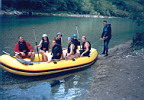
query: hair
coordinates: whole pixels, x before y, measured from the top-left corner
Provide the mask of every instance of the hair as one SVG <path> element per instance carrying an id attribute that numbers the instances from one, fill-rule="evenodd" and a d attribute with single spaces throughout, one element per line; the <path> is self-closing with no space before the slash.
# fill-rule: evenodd
<path id="1" fill-rule="evenodd" d="M 21 35 L 17 37 L 19 38 L 18 39 L 21 37 L 25 37 Z"/>
<path id="2" fill-rule="evenodd" d="M 107 21 L 105 19 L 103 22 L 107 23 Z"/>
<path id="3" fill-rule="evenodd" d="M 46 37 L 48 42 L 49 44 L 49 39 L 50 38 Z M 44 41 L 44 37 L 42 37 L 43 42 Z"/>

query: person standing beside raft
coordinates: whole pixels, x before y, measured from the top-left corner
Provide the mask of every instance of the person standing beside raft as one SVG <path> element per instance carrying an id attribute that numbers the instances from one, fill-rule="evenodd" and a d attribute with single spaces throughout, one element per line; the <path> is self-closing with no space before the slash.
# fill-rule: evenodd
<path id="1" fill-rule="evenodd" d="M 31 44 L 27 41 L 25 41 L 23 36 L 19 36 L 18 38 L 18 42 L 15 44 L 14 49 L 15 54 L 16 58 L 21 58 L 19 59 L 26 58 L 31 58 L 31 62 L 32 61 L 34 60 L 35 53 L 34 52 L 33 53 L 34 49 Z"/>
<path id="2" fill-rule="evenodd" d="M 48 34 L 43 34 L 42 37 L 42 39 L 39 44 L 38 47 L 40 47 L 40 54 L 42 55 L 43 61 L 47 61 L 48 60 L 48 56 L 45 54 L 49 52 L 50 45 L 48 36 L 46 35 Z"/>
<path id="3" fill-rule="evenodd" d="M 107 24 L 109 23 L 107 21 L 103 21 L 103 24 L 104 26 L 102 34 L 100 40 L 103 40 L 104 42 L 104 48 L 102 54 L 104 54 L 104 57 L 108 56 L 108 45 L 110 40 L 112 36 L 111 35 L 111 24 Z"/>

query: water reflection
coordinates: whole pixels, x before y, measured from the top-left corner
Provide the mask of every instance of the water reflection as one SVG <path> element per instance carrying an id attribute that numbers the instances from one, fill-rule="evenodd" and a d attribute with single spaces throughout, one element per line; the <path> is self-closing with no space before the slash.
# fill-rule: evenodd
<path id="1" fill-rule="evenodd" d="M 88 70 L 80 72 L 70 74 L 61 76 L 62 77 L 49 78 L 48 76 L 32 77 L 25 77 L 8 73 L 9 72 L 1 72 L 3 73 L 0 79 L 1 79 L 0 84 L 0 90 L 1 88 L 0 95 L 1 95 L 0 100 L 8 100 L 6 99 L 14 100 L 18 100 L 22 98 L 22 100 L 28 99 L 31 100 L 72 100 L 76 98 L 83 98 L 82 96 L 86 93 L 88 92 L 89 88 L 84 86 L 89 85 L 93 78 L 92 77 L 90 78 L 88 73 L 91 73 L 91 75 L 93 71 L 90 69 L 88 69 Z"/>

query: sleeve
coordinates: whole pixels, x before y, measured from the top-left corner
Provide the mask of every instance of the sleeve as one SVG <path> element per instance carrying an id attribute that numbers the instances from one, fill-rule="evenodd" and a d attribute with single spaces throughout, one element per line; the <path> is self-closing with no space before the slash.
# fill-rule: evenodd
<path id="1" fill-rule="evenodd" d="M 17 42 L 14 47 L 14 52 L 21 52 L 19 50 L 19 46 Z"/>
<path id="2" fill-rule="evenodd" d="M 104 34 L 103 37 L 107 37 L 108 35 L 108 27 L 105 27 L 103 34 Z"/>
<path id="3" fill-rule="evenodd" d="M 53 53 L 53 57 L 51 58 L 56 58 L 57 56 L 58 50 L 57 49 L 59 48 L 55 48 Z"/>
<path id="4" fill-rule="evenodd" d="M 104 26 L 103 31 L 101 37 L 102 39 L 104 37 L 105 33 L 105 28 Z"/>
<path id="5" fill-rule="evenodd" d="M 26 40 L 26 44 L 28 48 L 32 53 L 34 50 L 33 46 L 28 42 Z"/>

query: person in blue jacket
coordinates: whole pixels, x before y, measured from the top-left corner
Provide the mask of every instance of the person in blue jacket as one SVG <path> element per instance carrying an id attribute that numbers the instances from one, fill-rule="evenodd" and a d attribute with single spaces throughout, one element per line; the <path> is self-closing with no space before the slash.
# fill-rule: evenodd
<path id="1" fill-rule="evenodd" d="M 103 21 L 103 24 L 104 26 L 102 34 L 100 40 L 103 40 L 104 42 L 104 48 L 102 54 L 104 54 L 105 57 L 108 56 L 108 47 L 111 37 L 112 37 L 111 32 L 111 24 L 107 24 L 109 23 L 107 21 Z"/>

